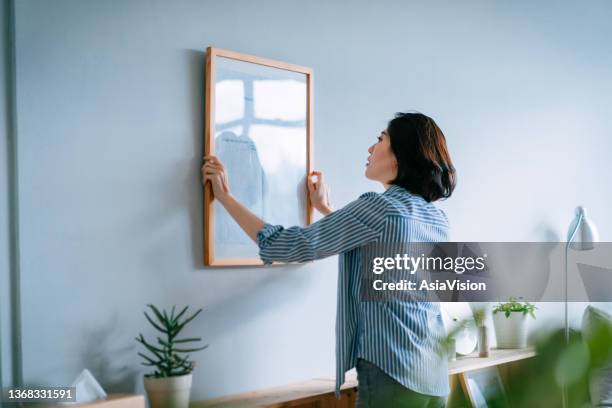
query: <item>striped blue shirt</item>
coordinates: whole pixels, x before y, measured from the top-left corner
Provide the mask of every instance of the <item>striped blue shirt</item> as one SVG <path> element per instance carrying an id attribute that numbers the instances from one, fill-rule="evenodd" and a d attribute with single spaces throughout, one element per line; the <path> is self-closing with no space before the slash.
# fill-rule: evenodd
<path id="1" fill-rule="evenodd" d="M 305 227 L 296 226 L 288 228 L 266 224 L 257 235 L 261 258 L 266 265 L 274 261 L 287 262 L 305 262 L 339 254 L 338 298 L 336 324 L 336 397 L 345 379 L 345 373 L 356 365 L 357 358 L 368 360 L 404 386 L 419 393 L 436 396 L 446 396 L 449 391 L 447 359 L 438 350 L 439 341 L 445 336 L 439 304 L 432 302 L 399 301 L 389 302 L 360 302 L 360 286 L 362 270 L 361 252 L 367 244 L 389 242 L 443 242 L 448 240 L 448 221 L 444 212 L 418 195 L 413 194 L 401 187 L 393 185 L 382 194 L 367 192 L 346 206 Z M 395 253 L 381 253 L 376 256 L 395 257 Z"/>

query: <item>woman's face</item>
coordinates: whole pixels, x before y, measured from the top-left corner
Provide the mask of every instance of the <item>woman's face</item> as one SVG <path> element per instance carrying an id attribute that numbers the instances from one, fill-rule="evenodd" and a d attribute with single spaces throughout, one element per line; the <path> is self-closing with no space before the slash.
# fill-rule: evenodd
<path id="1" fill-rule="evenodd" d="M 374 144 L 367 150 L 370 154 L 366 166 L 365 175 L 369 180 L 378 181 L 386 185 L 391 183 L 397 176 L 397 161 L 391 149 L 389 136 L 385 128 L 378 137 L 378 142 Z"/>

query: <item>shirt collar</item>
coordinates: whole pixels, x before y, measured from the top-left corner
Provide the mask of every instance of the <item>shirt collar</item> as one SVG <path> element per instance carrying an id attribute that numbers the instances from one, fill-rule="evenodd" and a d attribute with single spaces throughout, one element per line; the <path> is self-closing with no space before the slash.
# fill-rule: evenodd
<path id="1" fill-rule="evenodd" d="M 408 193 L 408 191 L 402 187 L 398 186 L 399 185 L 392 184 L 383 194 L 387 195 L 391 195 L 404 194 Z"/>
<path id="2" fill-rule="evenodd" d="M 396 197 L 401 196 L 410 196 L 414 197 L 423 201 L 425 201 L 425 199 L 420 195 L 411 193 L 411 192 L 404 188 L 400 186 L 393 184 L 382 194 Z"/>

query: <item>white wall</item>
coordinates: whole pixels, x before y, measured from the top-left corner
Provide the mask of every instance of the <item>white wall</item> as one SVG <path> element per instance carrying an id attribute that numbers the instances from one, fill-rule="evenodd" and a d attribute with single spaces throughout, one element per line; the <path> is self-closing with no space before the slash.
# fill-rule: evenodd
<path id="1" fill-rule="evenodd" d="M 203 336 L 210 348 L 194 356 L 197 362 L 192 398 L 199 399 L 333 374 L 336 258 L 298 267 L 216 270 L 202 268 L 201 190 L 199 184 L 203 111 L 202 72 L 205 47 L 212 45 L 313 67 L 315 72 L 315 161 L 331 185 L 333 202 L 340 207 L 366 190 L 381 190 L 362 177 L 368 147 L 396 110 L 417 109 L 434 117 L 445 132 L 460 178 L 454 197 L 441 204 L 451 220 L 454 241 L 509 241 L 562 239 L 577 203 L 587 206 L 605 241 L 612 237 L 612 187 L 605 176 L 611 174 L 612 78 L 610 47 L 612 6 L 609 2 L 504 2 L 234 1 L 21 1 L 16 4 L 21 246 L 25 378 L 27 383 L 66 384 L 86 366 L 111 390 L 141 391 L 135 334 L 152 334 L 141 314 L 147 302 L 165 306 L 188 304 L 206 309 L 189 333 Z M 560 316 L 561 306 L 542 310 L 542 319 Z"/>

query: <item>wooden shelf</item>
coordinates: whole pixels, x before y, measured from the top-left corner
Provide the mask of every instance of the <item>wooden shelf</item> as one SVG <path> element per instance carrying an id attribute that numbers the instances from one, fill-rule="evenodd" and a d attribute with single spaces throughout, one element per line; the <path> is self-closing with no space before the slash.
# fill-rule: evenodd
<path id="1" fill-rule="evenodd" d="M 456 361 L 449 362 L 449 375 L 459 374 L 465 372 L 484 368 L 508 363 L 534 357 L 536 354 L 534 348 L 526 348 L 524 349 L 494 349 L 489 352 L 489 357 L 484 358 L 478 357 L 478 352 L 465 356 L 458 357 Z"/>
<path id="2" fill-rule="evenodd" d="M 190 403 L 190 408 L 223 408 L 292 407 L 311 406 L 306 403 L 313 398 L 334 398 L 335 384 L 335 379 L 331 377 L 321 377 L 298 383 L 249 392 L 241 394 Z M 511 349 L 506 350 L 498 349 L 491 350 L 489 357 L 480 358 L 476 352 L 466 356 L 458 357 L 456 361 L 449 362 L 449 375 L 454 375 L 473 370 L 500 365 L 533 357 L 537 354 L 533 348 Z M 341 388 L 349 400 L 353 397 L 349 394 L 358 386 L 356 372 L 354 369 L 347 372 L 345 384 Z M 351 406 L 343 404 L 339 406 Z"/>
<path id="3" fill-rule="evenodd" d="M 305 404 L 309 398 L 314 398 L 333 397 L 335 400 L 335 380 L 329 378 L 327 379 L 314 379 L 298 383 L 235 395 L 190 403 L 190 408 L 247 408 L 264 407 L 269 408 L 276 407 L 295 406 L 290 404 L 296 401 L 300 401 Z M 350 387 L 343 387 L 345 393 Z"/>
<path id="4" fill-rule="evenodd" d="M 68 407 L 83 408 L 145 408 L 145 400 L 144 395 L 122 394 L 109 394 L 107 398 L 103 400 L 100 400 L 88 403 L 78 404 L 72 404 L 68 405 L 64 404 L 48 404 L 34 403 L 25 405 L 26 408 L 57 408 L 61 407 L 64 408 Z"/>

